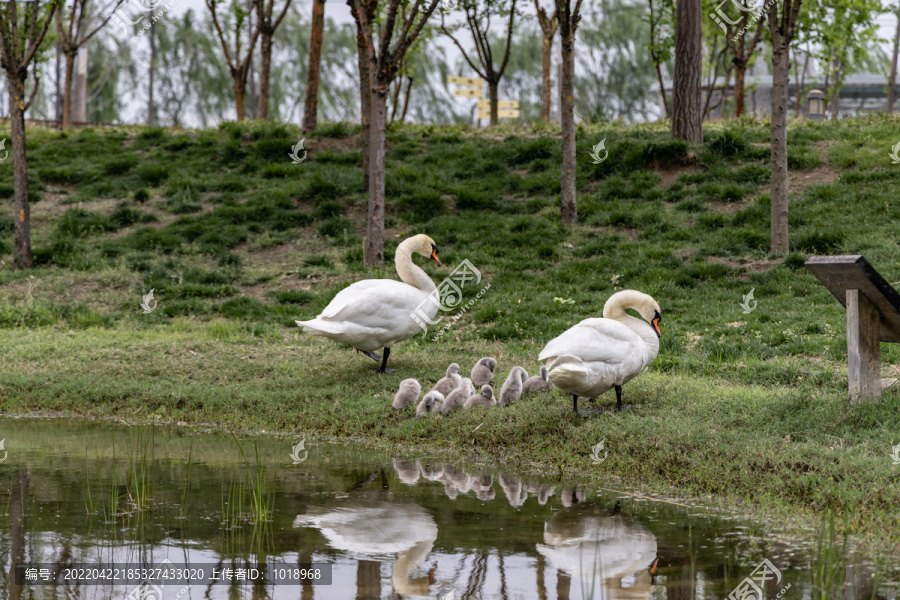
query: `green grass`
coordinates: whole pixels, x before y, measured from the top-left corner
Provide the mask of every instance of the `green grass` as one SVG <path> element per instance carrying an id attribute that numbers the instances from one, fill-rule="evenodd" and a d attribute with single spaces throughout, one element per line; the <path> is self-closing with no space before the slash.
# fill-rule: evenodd
<path id="1" fill-rule="evenodd" d="M 804 516 L 831 510 L 854 532 L 872 533 L 900 549 L 900 469 L 890 463 L 890 448 L 900 442 L 900 391 L 888 389 L 880 404 L 850 405 L 847 392 L 844 310 L 802 265 L 815 253 L 863 253 L 891 282 L 900 280 L 899 207 L 894 193 L 900 170 L 887 155 L 895 141 L 898 119 L 876 118 L 793 124 L 788 135 L 791 176 L 791 254 L 769 254 L 768 124 L 750 120 L 708 124 L 703 146 L 672 143 L 664 125 L 578 127 L 578 227 L 566 230 L 559 223 L 559 138 L 553 133 L 503 127 L 490 134 L 459 127 L 399 127 L 388 132 L 386 257 L 405 235 L 426 231 L 438 244 L 445 267 L 424 266 L 437 281 L 467 258 L 492 286 L 437 342 L 431 332 L 395 347 L 391 360 L 398 373 L 371 377 L 373 362 L 347 349 L 300 333 L 292 321 L 314 316 L 348 283 L 366 277 L 396 277 L 390 264 L 378 272 L 361 265 L 366 201 L 353 127 L 338 124 L 307 138 L 308 161 L 292 166 L 286 152 L 302 135 L 292 126 L 253 122 L 197 131 L 127 128 L 70 132 L 29 129 L 30 175 L 40 199 L 32 206 L 36 270 L 11 271 L 12 215 L 0 215 L 0 318 L 5 342 L 0 351 L 0 406 L 5 413 L 40 411 L 213 423 L 243 429 L 308 433 L 438 449 L 571 473 L 618 476 L 749 503 L 754 509 Z M 605 298 L 624 287 L 653 294 L 663 309 L 661 354 L 651 368 L 624 388 L 633 411 L 584 419 L 571 416 L 570 402 L 559 393 L 536 397 L 508 409 L 421 420 L 390 410 L 392 394 L 405 376 L 433 384 L 453 360 L 468 370 L 481 355 L 496 356 L 501 381 L 515 363 L 536 374 L 536 357 L 545 342 L 582 318 L 600 315 Z M 589 449 L 603 438 L 611 453 L 600 474 L 590 465 Z M 884 344 L 883 376 L 897 376 L 900 346 Z M 603 138 L 610 157 L 594 166 L 588 152 Z M 144 315 L 138 304 L 153 287 L 159 308 Z M 738 305 L 752 288 L 759 308 L 745 315 Z M 10 169 L 0 170 L 0 191 L 12 185 Z M 464 303 L 473 300 L 479 286 L 464 290 Z M 264 515 L 266 493 L 260 493 L 255 505 Z"/>

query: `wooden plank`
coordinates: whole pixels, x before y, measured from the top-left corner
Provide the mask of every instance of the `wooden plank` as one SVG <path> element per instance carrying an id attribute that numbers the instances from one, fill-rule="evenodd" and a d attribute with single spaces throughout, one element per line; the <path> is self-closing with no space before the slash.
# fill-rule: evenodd
<path id="1" fill-rule="evenodd" d="M 877 400 L 881 395 L 880 358 L 880 344 L 878 339 L 879 327 L 879 314 L 877 309 L 860 290 L 848 289 L 846 293 L 849 390 L 852 398 L 857 402 L 868 400 Z"/>
<path id="2" fill-rule="evenodd" d="M 900 343 L 900 295 L 861 255 L 845 255 L 843 256 L 831 256 L 811 257 L 806 263 L 807 267 L 842 305 L 846 306 L 846 290 L 858 289 L 877 309 L 880 325 L 878 339 L 884 342 Z"/>
<path id="3" fill-rule="evenodd" d="M 479 98 L 482 94 L 482 89 L 471 89 L 467 88 L 465 89 L 458 89 L 453 91 L 453 96 L 460 96 L 472 98 Z"/>
<path id="4" fill-rule="evenodd" d="M 476 78 L 453 76 L 448 76 L 447 81 L 448 83 L 472 87 L 477 87 L 481 88 L 483 85 L 483 80 L 480 78 Z"/>
<path id="5" fill-rule="evenodd" d="M 519 102 L 517 101 L 498 100 L 498 109 L 519 109 Z M 479 109 L 490 109 L 490 99 L 487 100 L 479 100 L 478 105 Z"/>

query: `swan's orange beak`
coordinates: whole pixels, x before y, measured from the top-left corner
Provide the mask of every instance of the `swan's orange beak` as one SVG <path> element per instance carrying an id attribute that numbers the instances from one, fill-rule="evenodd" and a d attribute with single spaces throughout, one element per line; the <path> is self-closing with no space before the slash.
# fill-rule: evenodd
<path id="1" fill-rule="evenodd" d="M 649 569 L 649 574 L 652 576 L 656 576 L 658 571 L 658 563 L 659 559 L 657 558 L 656 558 L 651 565 Z"/>
<path id="2" fill-rule="evenodd" d="M 438 257 L 438 251 L 436 247 L 433 247 L 433 251 L 431 254 L 430 258 L 440 266 L 442 266 L 442 264 Z"/>
<path id="3" fill-rule="evenodd" d="M 661 337 L 661 333 L 660 329 L 659 324 L 661 320 L 661 317 L 658 312 L 652 321 L 652 325 L 655 332 L 658 337 Z"/>

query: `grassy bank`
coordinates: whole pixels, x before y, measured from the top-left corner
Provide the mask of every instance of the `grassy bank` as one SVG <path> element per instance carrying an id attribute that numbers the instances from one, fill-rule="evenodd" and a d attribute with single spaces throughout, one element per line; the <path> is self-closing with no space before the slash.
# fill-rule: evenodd
<path id="1" fill-rule="evenodd" d="M 6 343 L 0 348 L 0 409 L 5 413 L 53 410 L 82 414 L 210 422 L 251 429 L 347 436 L 491 458 L 522 466 L 536 465 L 570 474 L 613 475 L 748 501 L 756 507 L 808 515 L 830 510 L 846 516 L 854 530 L 879 536 L 900 551 L 900 468 L 890 461 L 891 447 L 900 441 L 900 392 L 889 389 L 880 404 L 850 405 L 847 393 L 844 311 L 801 265 L 810 254 L 862 253 L 891 281 L 900 280 L 900 204 L 893 193 L 900 171 L 888 158 L 898 121 L 875 119 L 795 125 L 790 132 L 792 254 L 768 254 L 768 126 L 750 121 L 710 126 L 702 147 L 673 143 L 659 126 L 582 130 L 579 137 L 579 226 L 568 231 L 558 227 L 559 143 L 553 132 L 406 128 L 390 132 L 388 159 L 388 256 L 404 235 L 426 231 L 438 244 L 446 267 L 424 266 L 436 281 L 468 258 L 492 286 L 438 341 L 432 331 L 394 348 L 391 375 L 370 376 L 374 363 L 348 349 L 301 334 L 292 319 L 313 317 L 339 289 L 358 278 L 396 276 L 390 267 L 379 273 L 362 267 L 365 196 L 351 127 L 329 126 L 307 140 L 309 159 L 293 166 L 286 152 L 302 136 L 286 126 L 254 123 L 205 131 L 171 132 L 157 129 L 87 130 L 67 134 L 29 130 L 30 177 L 38 200 L 33 209 L 36 269 L 29 273 L 11 271 L 11 217 L 0 215 L 0 323 Z M 538 396 L 509 408 L 418 421 L 390 409 L 390 398 L 403 377 L 434 382 L 452 360 L 467 370 L 482 355 L 496 356 L 501 381 L 515 363 L 536 374 L 536 356 L 546 341 L 582 318 L 599 315 L 606 296 L 627 287 L 653 294 L 664 310 L 662 351 L 650 370 L 625 387 L 632 411 L 580 419 L 560 392 Z M 899 372 L 900 346 L 883 344 L 884 377 Z M 591 464 L 590 448 L 603 438 L 610 455 L 600 467 Z M 610 158 L 594 166 L 587 151 L 604 138 Z M 11 168 L 0 169 L 0 196 L 11 197 Z M 159 305 L 144 315 L 138 303 L 152 287 Z M 752 288 L 759 306 L 747 315 L 739 304 Z M 480 286 L 463 290 L 472 300 Z"/>

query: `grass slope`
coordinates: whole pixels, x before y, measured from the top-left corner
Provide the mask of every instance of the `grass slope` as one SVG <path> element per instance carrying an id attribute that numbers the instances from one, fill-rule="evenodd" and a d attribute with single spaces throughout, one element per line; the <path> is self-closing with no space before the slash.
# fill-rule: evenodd
<path id="1" fill-rule="evenodd" d="M 36 270 L 11 271 L 12 215 L 0 216 L 0 323 L 5 341 L 0 350 L 0 409 L 5 413 L 53 410 L 82 414 L 213 422 L 252 429 L 307 432 L 421 447 L 580 474 L 611 475 L 749 501 L 756 508 L 806 515 L 828 510 L 844 514 L 853 529 L 886 539 L 895 552 L 900 548 L 900 469 L 890 460 L 891 447 L 900 442 L 900 392 L 889 389 L 880 404 L 850 405 L 847 393 L 844 311 L 801 265 L 811 253 L 862 253 L 891 281 L 900 280 L 898 166 L 889 162 L 898 120 L 882 118 L 793 125 L 789 131 L 792 254 L 769 255 L 768 124 L 749 120 L 709 125 L 702 147 L 672 142 L 663 126 L 581 128 L 578 137 L 579 226 L 566 231 L 558 225 L 560 144 L 554 131 L 501 129 L 487 133 L 458 128 L 403 127 L 387 135 L 388 257 L 404 235 L 425 231 L 437 241 L 445 267 L 424 266 L 437 282 L 464 258 L 472 261 L 492 287 L 436 341 L 435 329 L 395 348 L 390 376 L 369 376 L 374 363 L 348 349 L 299 333 L 292 320 L 314 316 L 345 284 L 364 277 L 396 277 L 390 265 L 381 273 L 361 266 L 366 201 L 352 126 L 327 125 L 307 140 L 309 159 L 295 166 L 286 154 L 301 135 L 292 127 L 269 123 L 226 124 L 215 130 L 183 131 L 137 128 L 59 132 L 31 128 L 28 141 Z M 512 407 L 417 421 L 388 407 L 398 382 L 407 376 L 434 383 L 452 360 L 467 370 L 483 354 L 497 357 L 501 382 L 515 363 L 536 374 L 536 356 L 545 342 L 582 318 L 599 315 L 606 296 L 628 287 L 651 293 L 664 309 L 662 348 L 656 363 L 624 389 L 631 412 L 578 419 L 561 393 L 541 395 Z M 900 372 L 900 346 L 883 344 L 884 376 Z M 589 449 L 603 438 L 611 454 L 601 469 L 590 464 Z M 588 150 L 604 138 L 610 157 L 594 166 Z M 12 169 L 0 168 L 0 197 L 12 197 Z M 137 305 L 153 287 L 159 308 L 145 316 Z M 752 288 L 759 307 L 745 315 L 739 304 Z M 464 301 L 473 300 L 479 286 L 464 288 Z"/>

